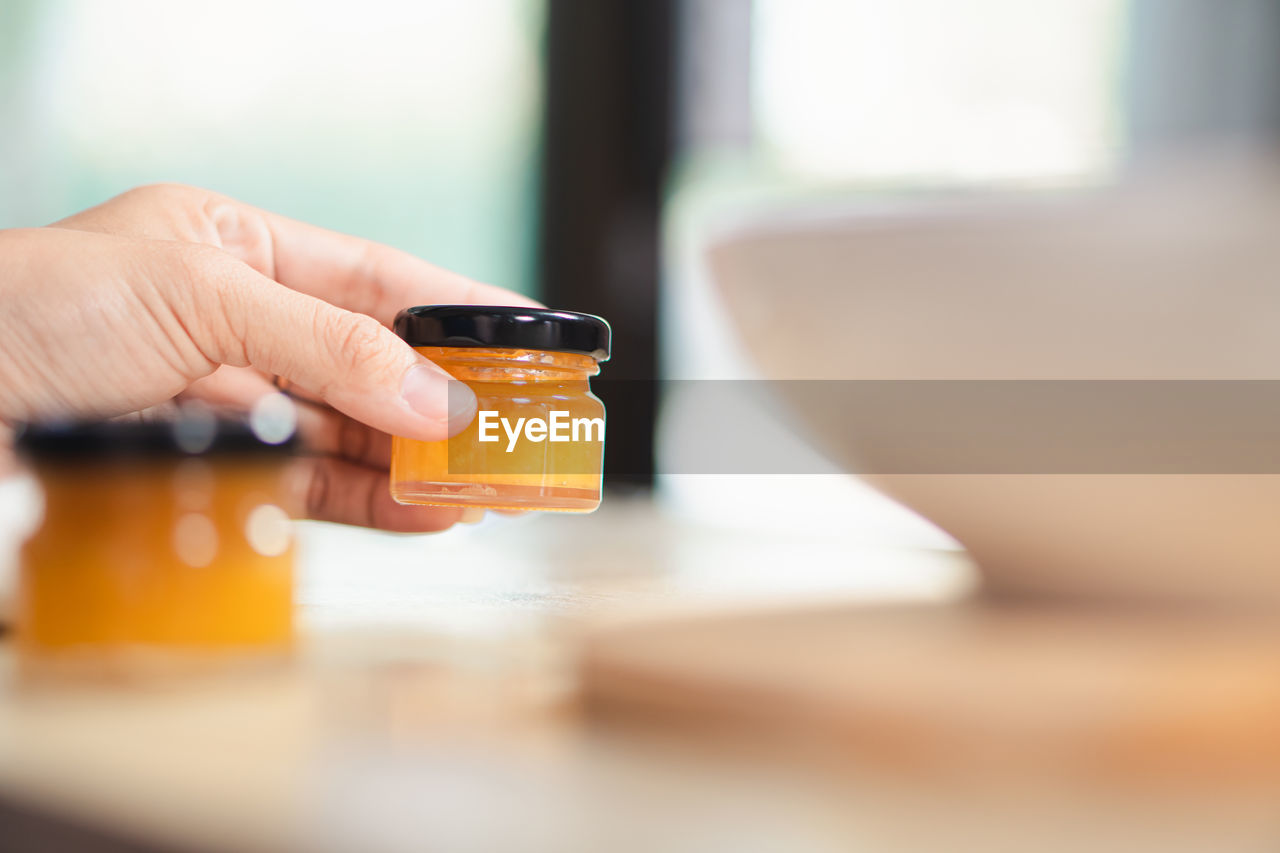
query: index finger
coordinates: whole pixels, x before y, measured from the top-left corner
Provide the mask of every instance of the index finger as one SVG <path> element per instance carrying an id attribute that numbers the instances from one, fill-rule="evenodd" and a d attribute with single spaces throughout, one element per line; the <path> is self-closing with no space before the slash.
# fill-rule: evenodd
<path id="1" fill-rule="evenodd" d="M 506 288 L 480 282 L 429 263 L 409 253 L 379 243 L 301 222 L 217 195 L 204 207 L 224 249 L 282 284 L 348 310 L 366 314 L 389 326 L 400 309 L 420 304 L 472 304 L 541 307 L 538 302 Z"/>
<path id="2" fill-rule="evenodd" d="M 394 248 L 293 220 L 200 188 L 171 184 L 161 184 L 138 188 L 54 224 L 59 227 L 128 235 L 150 239 L 204 243 L 219 247 L 259 272 L 286 286 L 345 309 L 366 314 L 389 326 L 398 310 L 418 304 L 478 304 L 541 307 L 537 302 L 510 290 L 483 283 L 449 271 Z"/>

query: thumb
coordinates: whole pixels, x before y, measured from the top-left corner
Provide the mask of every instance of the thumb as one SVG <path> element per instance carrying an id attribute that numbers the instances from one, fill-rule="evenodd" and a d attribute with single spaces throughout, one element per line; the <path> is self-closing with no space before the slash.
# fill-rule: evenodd
<path id="1" fill-rule="evenodd" d="M 209 256 L 217 307 L 199 323 L 210 339 L 200 343 L 211 359 L 227 364 L 248 365 L 279 376 L 324 399 L 329 405 L 368 425 L 388 433 L 423 440 L 441 440 L 461 432 L 473 420 L 478 402 L 470 389 L 408 346 L 395 334 L 367 315 L 346 311 L 314 297 L 289 289 L 219 251 L 217 259 Z"/>

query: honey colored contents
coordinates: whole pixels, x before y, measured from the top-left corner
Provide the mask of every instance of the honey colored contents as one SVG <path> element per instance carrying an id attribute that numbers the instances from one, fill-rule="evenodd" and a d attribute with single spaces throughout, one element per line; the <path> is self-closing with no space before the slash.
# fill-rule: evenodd
<path id="1" fill-rule="evenodd" d="M 556 442 L 519 440 L 509 453 L 507 435 L 499 428 L 497 442 L 480 442 L 478 416 L 462 433 L 446 441 L 425 442 L 396 437 L 392 440 L 391 493 L 398 503 L 588 512 L 600 505 L 603 440 Z M 520 418 L 550 419 L 552 410 L 567 412 L 570 419 L 605 418 L 603 403 L 590 393 L 589 380 L 599 369 L 595 359 L 583 354 L 509 349 L 416 347 L 418 351 L 470 387 L 478 397 L 478 411 L 493 411 L 513 424 Z"/>
<path id="2" fill-rule="evenodd" d="M 245 653 L 280 652 L 292 645 L 292 545 L 277 463 L 254 460 L 212 462 L 195 458 L 171 461 L 117 461 L 45 466 L 39 472 L 46 505 L 44 523 L 24 549 L 19 581 L 16 640 L 25 664 L 87 664 L 96 671 L 111 671 L 114 665 L 187 663 Z"/>

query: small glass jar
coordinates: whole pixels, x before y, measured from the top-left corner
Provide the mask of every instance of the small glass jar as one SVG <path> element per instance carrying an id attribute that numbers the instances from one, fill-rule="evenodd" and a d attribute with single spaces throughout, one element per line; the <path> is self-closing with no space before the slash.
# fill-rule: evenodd
<path id="1" fill-rule="evenodd" d="M 21 552 L 15 612 L 15 642 L 23 672 L 32 676 L 127 677 L 182 673 L 282 658 L 293 641 L 293 556 L 290 502 L 282 473 L 291 455 L 291 429 L 264 438 L 247 424 L 215 420 L 208 412 L 170 422 L 111 422 L 27 427 L 18 440 L 18 450 L 34 470 L 43 494 L 43 521 Z"/>
<path id="2" fill-rule="evenodd" d="M 590 391 L 589 380 L 609 356 L 610 328 L 603 319 L 587 314 L 525 308 L 465 306 L 420 306 L 400 311 L 393 328 L 402 339 L 474 392 L 478 402 L 477 416 L 463 432 L 447 440 L 428 442 L 395 437 L 392 445 L 391 494 L 399 503 L 507 509 L 591 512 L 600 504 L 604 445 L 605 407 Z"/>

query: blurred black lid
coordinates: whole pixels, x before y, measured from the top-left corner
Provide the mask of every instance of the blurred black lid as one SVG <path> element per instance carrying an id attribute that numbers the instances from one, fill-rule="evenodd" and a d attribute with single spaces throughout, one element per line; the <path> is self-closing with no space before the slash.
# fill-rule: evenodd
<path id="1" fill-rule="evenodd" d="M 611 331 L 608 323 L 600 317 L 588 314 L 532 308 L 449 305 L 413 306 L 401 311 L 395 319 L 394 332 L 412 346 L 483 347 L 555 351 L 587 354 L 599 362 L 609 359 Z"/>
<path id="2" fill-rule="evenodd" d="M 166 420 L 54 421 L 26 424 L 20 428 L 16 442 L 19 453 L 37 461 L 78 460 L 121 458 L 171 458 L 239 455 L 286 456 L 296 448 L 295 416 L 275 414 L 262 418 L 256 413 L 244 419 L 218 417 L 207 411 L 187 412 Z"/>

